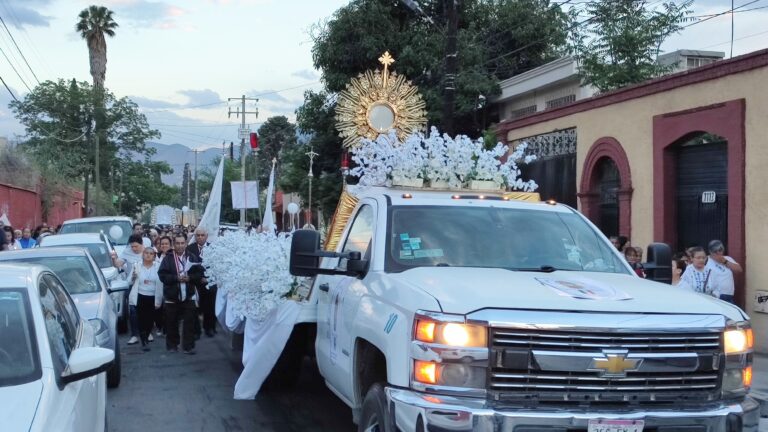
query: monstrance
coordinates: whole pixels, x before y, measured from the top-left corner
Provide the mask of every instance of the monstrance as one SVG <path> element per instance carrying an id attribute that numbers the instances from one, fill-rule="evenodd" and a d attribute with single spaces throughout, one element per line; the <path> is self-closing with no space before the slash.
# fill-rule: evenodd
<path id="1" fill-rule="evenodd" d="M 337 127 L 345 148 L 358 147 L 361 138 L 376 139 L 378 135 L 394 129 L 400 141 L 405 140 L 406 136 L 416 131 L 425 129 L 426 123 L 426 115 L 425 104 L 416 87 L 402 75 L 389 71 L 389 66 L 396 61 L 387 51 L 378 60 L 383 66 L 383 71 L 369 70 L 351 80 L 339 95 L 336 110 Z"/>

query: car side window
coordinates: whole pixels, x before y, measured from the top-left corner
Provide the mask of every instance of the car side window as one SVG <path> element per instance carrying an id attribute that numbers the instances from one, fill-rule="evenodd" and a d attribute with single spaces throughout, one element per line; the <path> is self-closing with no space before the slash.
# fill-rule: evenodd
<path id="1" fill-rule="evenodd" d="M 374 224 L 374 212 L 372 206 L 368 205 L 363 205 L 358 212 L 350 229 L 344 245 L 343 252 L 360 252 L 364 258 L 369 248 L 373 234 Z"/>
<path id="2" fill-rule="evenodd" d="M 70 318 L 57 298 L 57 294 L 56 289 L 51 287 L 51 278 L 47 277 L 41 277 L 39 281 L 39 291 L 43 316 L 47 335 L 51 351 L 52 361 L 58 376 L 65 370 L 71 353 L 75 346 L 76 336 L 75 329 L 72 325 Z"/>
<path id="3" fill-rule="evenodd" d="M 54 291 L 55 295 L 65 314 L 65 320 L 72 330 L 71 334 L 76 338 L 70 341 L 74 347 L 77 343 L 77 334 L 80 321 L 80 317 L 74 302 L 66 289 L 58 279 L 52 275 L 46 275 L 43 277 L 47 280 L 50 289 Z"/>

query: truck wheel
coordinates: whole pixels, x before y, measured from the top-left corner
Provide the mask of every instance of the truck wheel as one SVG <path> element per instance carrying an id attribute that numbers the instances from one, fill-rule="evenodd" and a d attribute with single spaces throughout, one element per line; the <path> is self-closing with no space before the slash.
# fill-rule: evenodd
<path id="1" fill-rule="evenodd" d="M 107 388 L 116 388 L 119 386 L 121 379 L 121 367 L 120 350 L 120 346 L 119 342 L 115 344 L 114 350 L 115 358 L 112 366 L 108 369 L 107 374 Z"/>
<path id="2" fill-rule="evenodd" d="M 390 414 L 387 405 L 387 401 L 383 383 L 375 383 L 370 388 L 366 394 L 362 408 L 362 413 L 360 421 L 358 425 L 358 432 L 393 432 L 394 428 L 392 424 Z"/>

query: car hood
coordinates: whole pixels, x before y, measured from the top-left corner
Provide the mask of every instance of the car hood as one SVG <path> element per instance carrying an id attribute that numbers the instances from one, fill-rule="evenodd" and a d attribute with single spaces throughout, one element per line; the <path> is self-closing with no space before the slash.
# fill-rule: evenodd
<path id="1" fill-rule="evenodd" d="M 14 386 L 0 387 L 0 418 L 3 424 L 2 429 L 7 430 L 16 431 L 29 430 L 30 426 L 32 425 L 42 392 L 43 386 L 41 380 L 37 380 L 29 383 Z"/>
<path id="2" fill-rule="evenodd" d="M 95 293 L 91 293 L 75 294 L 71 296 L 75 303 L 78 311 L 82 318 L 87 320 L 99 317 L 101 302 L 101 295 L 100 291 Z"/>
<path id="3" fill-rule="evenodd" d="M 737 321 L 747 319 L 738 308 L 709 296 L 695 293 L 676 287 L 643 279 L 635 276 L 610 273 L 559 271 L 548 273 L 513 271 L 495 268 L 420 267 L 403 272 L 386 275 L 397 284 L 409 285 L 424 290 L 435 298 L 441 306 L 443 312 L 465 314 L 486 308 L 507 308 L 512 309 L 644 313 L 690 313 L 723 315 Z"/>

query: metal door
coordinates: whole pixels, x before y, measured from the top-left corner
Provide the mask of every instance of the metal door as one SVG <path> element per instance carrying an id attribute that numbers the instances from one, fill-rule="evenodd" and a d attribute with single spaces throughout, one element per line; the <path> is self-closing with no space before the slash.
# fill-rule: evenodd
<path id="1" fill-rule="evenodd" d="M 709 241 L 716 239 L 722 240 L 727 246 L 728 206 L 727 183 L 727 141 L 717 141 L 708 143 L 681 146 L 677 152 L 676 187 L 678 250 L 697 245 L 706 247 Z"/>

